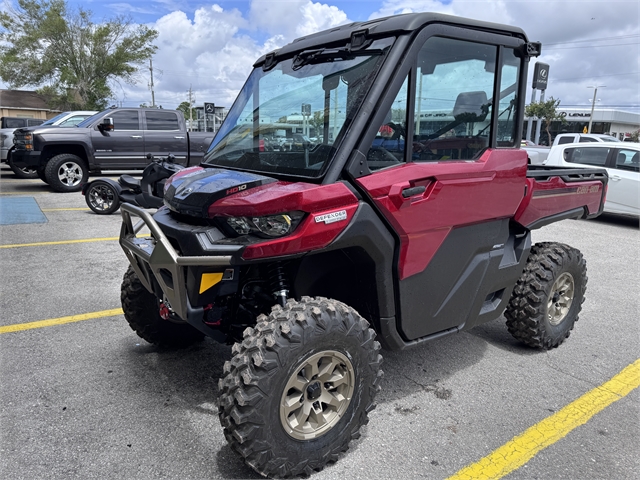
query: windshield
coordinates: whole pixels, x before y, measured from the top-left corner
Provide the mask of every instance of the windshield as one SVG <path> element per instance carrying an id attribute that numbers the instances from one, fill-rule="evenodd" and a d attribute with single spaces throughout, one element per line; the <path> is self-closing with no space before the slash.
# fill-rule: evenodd
<path id="1" fill-rule="evenodd" d="M 322 175 L 333 157 L 337 146 L 360 106 L 393 40 L 389 38 L 373 42 L 368 49 L 350 53 L 345 49 L 329 49 L 305 52 L 291 59 L 281 61 L 271 69 L 256 68 L 249 77 L 205 156 L 205 164 L 269 173 L 315 177 Z"/>
<path id="2" fill-rule="evenodd" d="M 104 112 L 99 112 L 85 119 L 81 122 L 77 124 L 77 127 L 89 127 L 95 120 L 101 116 Z"/>
<path id="3" fill-rule="evenodd" d="M 48 120 L 41 124 L 41 125 L 45 126 L 48 125 L 52 125 L 53 123 L 69 114 L 71 112 L 64 112 Z"/>

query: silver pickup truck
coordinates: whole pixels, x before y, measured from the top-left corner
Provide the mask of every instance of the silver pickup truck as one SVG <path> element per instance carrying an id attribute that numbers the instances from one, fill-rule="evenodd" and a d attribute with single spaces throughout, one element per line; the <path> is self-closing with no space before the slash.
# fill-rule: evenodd
<path id="1" fill-rule="evenodd" d="M 58 192 L 78 192 L 87 181 L 90 174 L 96 174 L 106 170 L 143 170 L 149 162 L 147 154 L 154 156 L 165 156 L 170 153 L 174 155 L 176 163 L 186 166 L 199 165 L 214 136 L 213 132 L 188 132 L 182 113 L 175 110 L 140 108 L 112 108 L 96 114 L 79 123 L 76 128 L 64 129 L 54 126 L 17 129 L 14 134 L 14 149 L 11 160 L 17 167 L 35 169 L 37 176 Z"/>

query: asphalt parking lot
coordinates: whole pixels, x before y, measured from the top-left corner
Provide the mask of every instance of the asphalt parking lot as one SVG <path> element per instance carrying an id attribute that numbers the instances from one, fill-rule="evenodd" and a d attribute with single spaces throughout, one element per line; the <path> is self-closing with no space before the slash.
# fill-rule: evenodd
<path id="1" fill-rule="evenodd" d="M 40 180 L 19 180 L 2 164 L 0 198 L 4 209 L 20 200 L 37 203 L 36 223 L 0 224 L 0 479 L 134 478 L 139 479 L 260 479 L 227 447 L 217 415 L 217 383 L 232 349 L 209 340 L 181 351 L 159 349 L 138 338 L 120 314 L 120 284 L 128 263 L 117 242 L 121 215 L 99 216 L 89 211 L 81 194 L 55 194 Z M 534 232 L 534 241 L 560 241 L 581 249 L 587 261 L 589 279 L 586 302 L 571 337 L 559 348 L 545 353 L 521 346 L 507 332 L 503 318 L 466 332 L 402 352 L 384 352 L 382 391 L 362 438 L 335 464 L 312 476 L 317 479 L 501 478 L 544 479 L 640 479 L 640 397 L 638 360 L 640 356 L 640 232 L 637 218 L 605 216 L 592 221 L 562 221 Z M 510 466 L 500 474 L 490 469 L 498 457 Z M 541 448 L 528 448 L 509 441 L 518 437 Z M 618 389 L 622 371 L 631 387 Z M 602 404 L 600 394 L 612 396 Z"/>

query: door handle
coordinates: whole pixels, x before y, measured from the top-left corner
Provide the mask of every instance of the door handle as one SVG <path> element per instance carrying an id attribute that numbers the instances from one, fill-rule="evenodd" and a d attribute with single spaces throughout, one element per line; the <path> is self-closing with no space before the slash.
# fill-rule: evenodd
<path id="1" fill-rule="evenodd" d="M 183 139 L 186 137 L 182 136 L 174 136 L 174 139 Z"/>
<path id="2" fill-rule="evenodd" d="M 621 180 L 621 177 L 617 175 L 611 175 L 610 177 L 612 180 L 617 181 Z"/>
<path id="3" fill-rule="evenodd" d="M 138 135 L 137 135 L 133 135 L 129 138 L 140 139 L 143 137 Z"/>
<path id="4" fill-rule="evenodd" d="M 424 193 L 426 190 L 426 186 L 415 186 L 417 187 L 406 188 L 402 190 L 402 195 L 404 198 L 408 198 L 412 196 Z"/>
<path id="5" fill-rule="evenodd" d="M 399 183 L 391 186 L 388 196 L 390 201 L 394 204 L 397 209 L 405 208 L 411 205 L 413 201 L 420 201 L 417 199 L 412 197 L 423 194 L 426 190 L 426 186 L 417 186 L 411 187 L 409 181 Z"/>

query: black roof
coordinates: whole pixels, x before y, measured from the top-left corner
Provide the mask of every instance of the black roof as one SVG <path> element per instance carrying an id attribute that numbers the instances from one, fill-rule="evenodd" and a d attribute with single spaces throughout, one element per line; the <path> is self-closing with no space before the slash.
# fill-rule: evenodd
<path id="1" fill-rule="evenodd" d="M 507 25 L 481 21 L 462 17 L 429 12 L 423 13 L 412 13 L 398 15 L 361 22 L 356 22 L 295 39 L 290 43 L 273 52 L 278 57 L 285 57 L 304 50 L 334 43 L 343 43 L 351 38 L 352 33 L 368 29 L 368 37 L 372 38 L 388 36 L 394 34 L 410 33 L 420 29 L 425 26 L 432 23 L 446 24 L 454 26 L 462 26 L 490 32 L 505 34 L 521 38 L 528 42 L 525 32 L 520 28 Z M 254 66 L 260 66 L 268 54 L 257 60 Z"/>

